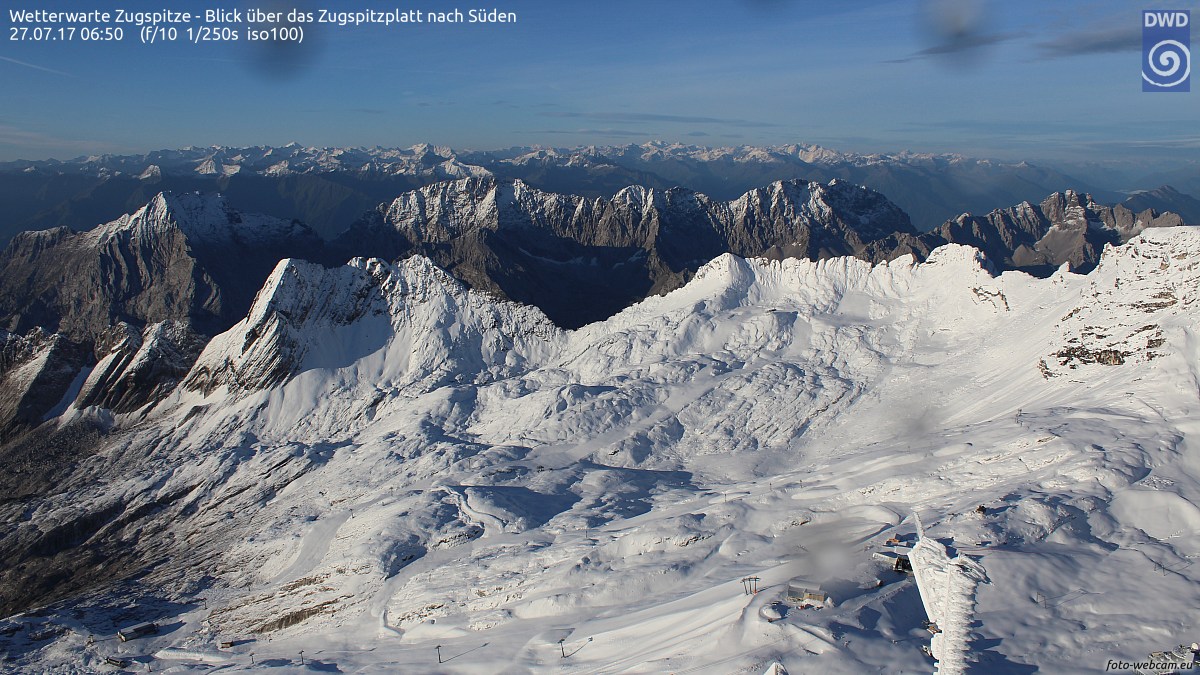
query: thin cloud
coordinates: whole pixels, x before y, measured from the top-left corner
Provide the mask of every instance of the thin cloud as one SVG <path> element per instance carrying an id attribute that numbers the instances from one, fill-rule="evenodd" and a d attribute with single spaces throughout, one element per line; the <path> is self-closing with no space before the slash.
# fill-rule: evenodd
<path id="1" fill-rule="evenodd" d="M 18 65 L 40 71 L 67 77 L 76 77 L 69 73 L 38 65 L 3 56 L 0 56 L 0 60 Z"/>
<path id="2" fill-rule="evenodd" d="M 546 102 L 530 104 L 519 104 L 507 100 L 501 99 L 495 101 L 491 104 L 492 106 L 509 108 L 512 109 L 523 109 L 527 108 L 540 109 L 560 107 L 560 104 Z"/>
<path id="3" fill-rule="evenodd" d="M 1151 149 L 1165 151 L 1178 150 L 1184 148 L 1195 148 L 1200 147 L 1200 137 L 1181 137 L 1170 139 L 1124 140 L 1106 140 L 1092 142 L 1095 146 L 1111 148 L 1136 149 Z"/>
<path id="4" fill-rule="evenodd" d="M 654 135 L 652 132 L 620 129 L 586 129 L 564 130 L 559 129 L 557 130 L 542 130 L 525 132 L 529 134 L 580 135 L 591 136 L 626 137 L 631 137 L 648 138 Z"/>
<path id="5" fill-rule="evenodd" d="M 544 117 L 590 119 L 599 121 L 620 122 L 664 122 L 694 124 L 717 124 L 736 127 L 749 128 L 767 128 L 781 126 L 777 124 L 750 120 L 708 117 L 671 115 L 647 113 L 591 112 L 559 112 L 555 111 L 539 113 Z"/>
<path id="6" fill-rule="evenodd" d="M 393 111 L 384 108 L 364 107 L 350 107 L 348 108 L 308 108 L 298 109 L 297 112 L 308 114 L 317 114 L 324 115 L 348 113 L 362 115 L 384 115 Z M 433 104 L 425 103 L 417 103 L 418 106 L 427 106 Z"/>
<path id="7" fill-rule="evenodd" d="M 1063 120 L 1039 120 L 1035 122 L 1023 119 L 1011 120 L 983 119 L 950 119 L 933 122 L 923 122 L 915 121 L 897 125 L 886 130 L 894 133 L 929 132 L 938 132 L 950 129 L 977 134 L 1030 136 L 1041 135 L 1060 136 L 1070 134 L 1086 134 L 1119 136 L 1127 131 L 1128 127 L 1122 123 L 1099 123 Z M 1185 121 L 1171 123 L 1186 124 Z"/>
<path id="8" fill-rule="evenodd" d="M 70 146 L 76 152 L 92 153 L 113 151 L 114 147 L 109 144 L 96 141 L 59 138 L 38 132 L 24 129 L 0 123 L 0 146 L 11 146 L 40 152 L 46 149 L 56 149 Z"/>
<path id="9" fill-rule="evenodd" d="M 1042 58 L 1058 58 L 1082 55 L 1139 52 L 1142 48 L 1142 28 L 1139 21 L 1131 21 L 1127 16 L 1117 16 L 1103 20 L 1083 29 L 1063 34 L 1051 39 L 1041 40 L 1035 44 Z"/>
<path id="10" fill-rule="evenodd" d="M 901 64 L 932 57 L 945 56 L 973 52 L 980 49 L 1010 41 L 1024 36 L 1024 33 L 975 34 L 958 36 L 954 39 L 915 52 L 907 57 L 886 61 L 888 63 Z"/>
<path id="11" fill-rule="evenodd" d="M 1066 34 L 1050 40 L 1040 42 L 1036 45 L 1042 57 L 1057 58 L 1091 54 L 1100 54 L 1141 51 L 1142 45 L 1142 32 L 1139 25 L 1131 22 L 1127 25 L 1118 26 L 1101 29 L 1094 28 Z"/>

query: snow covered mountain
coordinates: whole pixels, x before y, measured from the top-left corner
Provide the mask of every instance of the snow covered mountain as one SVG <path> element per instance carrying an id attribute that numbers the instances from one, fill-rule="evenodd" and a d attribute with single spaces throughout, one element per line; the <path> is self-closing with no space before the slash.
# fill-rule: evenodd
<path id="1" fill-rule="evenodd" d="M 449 148 L 424 144 L 403 148 L 326 148 L 306 147 L 294 143 L 279 147 L 264 146 L 244 147 L 191 147 L 175 150 L 160 150 L 141 155 L 95 155 L 66 160 L 22 161 L 0 164 L 0 170 L 13 169 L 93 175 L 133 174 L 146 181 L 167 174 L 230 175 L 246 173 L 274 176 L 302 173 L 346 173 L 419 175 L 441 180 L 487 174 L 480 167 L 467 165 L 457 161 L 455 152 Z"/>
<path id="2" fill-rule="evenodd" d="M 476 382 L 508 378 L 528 362 L 532 353 L 549 347 L 556 332 L 537 309 L 499 302 L 468 290 L 424 258 L 412 257 L 393 266 L 376 259 L 355 259 L 343 268 L 327 269 L 312 263 L 285 259 L 270 276 L 246 318 L 205 347 L 183 387 L 208 394 L 219 388 L 238 394 L 267 390 L 299 373 L 337 363 L 359 363 L 369 355 L 371 371 L 355 377 L 376 387 L 433 388 L 459 382 Z M 313 339 L 313 330 L 336 332 L 337 339 Z M 386 339 L 389 349 L 379 352 Z"/>
<path id="3" fill-rule="evenodd" d="M 232 326 L 250 307 L 253 290 L 261 286 L 279 258 L 296 257 L 328 265 L 360 256 L 396 260 L 420 253 L 474 289 L 539 307 L 560 327 L 574 327 L 605 319 L 643 298 L 678 288 L 709 260 L 726 252 L 748 257 L 825 259 L 849 254 L 875 263 L 911 253 L 920 259 L 945 242 L 967 243 L 983 250 L 999 269 L 1018 268 L 1048 274 L 1065 262 L 1078 272 L 1092 268 L 1104 244 L 1124 242 L 1144 228 L 1180 224 L 1179 217 L 1097 205 L 1090 195 L 1055 193 L 1036 207 L 1027 203 L 983 217 L 962 216 L 932 233 L 918 234 L 902 211 L 877 192 L 838 180 L 825 184 L 796 181 L 778 182 L 725 203 L 685 189 L 625 188 L 609 199 L 556 194 L 488 177 L 449 181 L 406 193 L 382 205 L 327 246 L 299 222 L 236 212 L 222 195 L 160 193 L 138 211 L 81 234 L 64 229 L 19 234 L 0 256 L 0 327 L 12 333 L 14 359 L 0 366 L 0 377 L 11 377 L 0 391 L 0 437 L 10 438 L 35 426 L 67 396 L 128 413 L 158 400 L 187 372 L 207 338 Z M 27 389 L 32 382 L 42 382 L 34 396 Z M 85 369 L 91 373 L 86 382 L 75 380 Z"/>
<path id="4" fill-rule="evenodd" d="M 62 433 L 102 420 L 89 457 L 59 468 L 37 495 L 0 502 L 0 596 L 6 612 L 53 603 L 0 623 L 6 668 L 87 672 L 110 658 L 153 668 L 251 670 L 373 672 L 762 672 L 775 660 L 794 672 L 927 671 L 923 601 L 913 581 L 879 560 L 890 539 L 912 542 L 918 513 L 933 551 L 974 560 L 978 583 L 933 604 L 958 624 L 964 662 L 985 672 L 1079 672 L 1188 642 L 1196 620 L 1200 471 L 1195 462 L 1200 416 L 1200 229 L 1154 227 L 1105 252 L 1089 275 L 991 274 L 977 249 L 956 245 L 875 265 L 855 258 L 754 260 L 722 254 L 681 288 L 574 331 L 559 330 L 539 310 L 479 295 L 420 257 L 397 263 L 360 259 L 335 270 L 291 260 L 278 264 L 243 320 L 208 344 L 180 385 L 151 409 L 128 413 L 72 404 L 47 424 Z M 788 580 L 813 579 L 831 599 L 817 609 L 786 601 Z M 161 633 L 129 642 L 105 639 L 125 624 L 155 620 Z"/>
<path id="5" fill-rule="evenodd" d="M 84 157 L 73 161 L 17 162 L 0 171 L 0 195 L 7 207 L 0 221 L 0 245 L 20 231 L 67 227 L 80 231 L 137 209 L 159 193 L 219 192 L 240 212 L 267 214 L 285 220 L 300 219 L 323 236 L 334 236 L 366 211 L 397 194 L 434 182 L 487 173 L 478 167 L 467 167 L 444 155 L 446 149 L 420 146 L 405 150 L 308 149 L 292 146 L 284 148 L 206 148 L 156 152 L 145 155 Z"/>
<path id="6" fill-rule="evenodd" d="M 0 255 L 0 327 L 12 333 L 13 359 L 0 365 L 0 376 L 37 365 L 20 371 L 0 391 L 0 437 L 10 438 L 35 426 L 66 396 L 127 413 L 158 400 L 188 370 L 207 338 L 232 326 L 250 307 L 253 294 L 281 258 L 294 257 L 327 264 L 357 256 L 396 259 L 423 252 L 475 288 L 537 305 L 562 325 L 574 326 L 607 317 L 650 294 L 675 288 L 705 262 L 722 253 L 816 256 L 855 254 L 874 258 L 892 250 L 894 240 L 913 234 L 905 214 L 877 193 L 837 181 L 824 185 L 789 182 L 754 191 L 729 204 L 684 190 L 625 189 L 613 201 L 544 193 L 521 184 L 485 178 L 447 182 L 399 196 L 327 246 L 301 223 L 234 211 L 222 195 L 159 193 L 145 206 L 110 223 L 79 233 L 64 228 L 20 234 Z M 26 389 L 40 381 L 36 397 Z M 75 376 L 89 370 L 86 382 Z"/>

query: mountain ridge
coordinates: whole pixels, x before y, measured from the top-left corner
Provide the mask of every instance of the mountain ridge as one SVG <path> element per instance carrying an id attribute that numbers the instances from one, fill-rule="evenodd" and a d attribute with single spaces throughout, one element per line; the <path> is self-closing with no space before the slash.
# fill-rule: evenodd
<path id="1" fill-rule="evenodd" d="M 1107 203 L 1124 198 L 1113 186 L 1089 184 L 1060 171 L 1034 164 L 971 158 L 960 155 L 905 152 L 864 154 L 837 151 L 811 144 L 710 147 L 649 141 L 641 144 L 564 148 L 533 146 L 487 151 L 462 151 L 423 144 L 405 148 L 323 148 L 299 146 L 213 147 L 155 151 L 141 155 L 99 155 L 68 160 L 0 162 L 0 195 L 11 203 L 7 222 L 0 221 L 0 243 L 17 230 L 66 225 L 78 228 L 109 220 L 146 202 L 149 189 L 223 191 L 239 210 L 302 220 L 325 238 L 333 237 L 356 217 L 394 194 L 444 180 L 489 176 L 504 180 L 519 179 L 544 191 L 610 198 L 628 184 L 659 188 L 686 187 L 722 200 L 733 200 L 750 189 L 779 180 L 801 179 L 827 182 L 836 178 L 862 184 L 884 193 L 911 215 L 919 230 L 927 230 L 963 212 L 983 212 L 1000 205 L 1041 198 L 1050 193 L 1072 187 L 1091 192 Z"/>
<path id="2" fill-rule="evenodd" d="M 677 288 L 699 266 L 727 250 L 744 256 L 826 257 L 845 253 L 875 259 L 891 254 L 891 239 L 907 241 L 917 236 L 906 214 L 876 192 L 835 179 L 827 185 L 806 181 L 782 181 L 748 192 L 735 201 L 719 201 L 685 188 L 662 190 L 630 186 L 609 199 L 547 193 L 516 181 L 470 178 L 437 184 L 400 196 L 357 223 L 329 245 L 340 257 L 373 256 L 390 259 L 421 253 L 473 287 L 539 307 L 562 326 L 574 327 L 606 317 L 639 298 Z"/>
<path id="3" fill-rule="evenodd" d="M 1107 245 L 1122 243 L 1146 228 L 1180 224 L 1179 217 L 1098 205 L 1090 195 L 1056 192 L 1037 206 L 1027 203 L 979 217 L 964 215 L 932 233 L 918 233 L 902 210 L 874 191 L 846 182 L 780 181 L 724 202 L 687 189 L 625 188 L 609 199 L 547 193 L 515 180 L 473 177 L 423 187 L 386 202 L 327 245 L 301 223 L 236 212 L 221 195 L 159 193 L 139 210 L 81 234 L 59 229 L 21 235 L 0 253 L 0 327 L 8 332 L 14 355 L 0 373 L 17 379 L 0 391 L 0 428 L 10 440 L 34 428 L 64 398 L 125 413 L 155 404 L 176 386 L 212 337 L 242 319 L 280 259 L 309 260 L 312 270 L 357 258 L 392 261 L 422 255 L 472 289 L 539 308 L 559 326 L 571 328 L 602 320 L 637 302 L 682 287 L 700 267 L 726 252 L 745 257 L 824 259 L 852 255 L 874 263 L 911 255 L 920 261 L 944 243 L 965 243 L 981 249 L 998 269 L 1026 269 L 1046 276 L 1065 263 L 1074 271 L 1089 271 Z M 292 371 L 294 358 L 287 358 L 246 365 L 263 387 Z M 276 313 L 258 328 L 264 339 L 291 340 L 285 314 Z M 38 396 L 30 397 L 31 382 L 43 382 Z"/>

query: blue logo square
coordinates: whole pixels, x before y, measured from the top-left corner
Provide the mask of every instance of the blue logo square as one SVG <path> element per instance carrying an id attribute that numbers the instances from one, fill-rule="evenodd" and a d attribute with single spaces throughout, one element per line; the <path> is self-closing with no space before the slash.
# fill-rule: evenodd
<path id="1" fill-rule="evenodd" d="M 1190 51 L 1190 10 L 1144 10 L 1142 14 L 1143 36 L 1142 75 L 1144 92 L 1189 92 L 1191 64 Z"/>

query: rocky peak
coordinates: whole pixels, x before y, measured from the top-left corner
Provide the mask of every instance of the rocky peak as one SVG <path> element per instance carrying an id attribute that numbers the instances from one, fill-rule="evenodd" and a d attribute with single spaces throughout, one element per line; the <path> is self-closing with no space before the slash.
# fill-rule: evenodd
<path id="1" fill-rule="evenodd" d="M 539 310 L 475 293 L 422 256 L 415 256 L 394 264 L 377 259 L 356 258 L 341 267 L 331 269 L 299 260 L 282 260 L 261 289 L 247 317 L 207 346 L 183 384 L 187 389 L 208 395 L 223 387 L 237 397 L 272 387 L 311 367 L 334 367 L 369 359 L 381 370 L 372 374 L 370 386 L 384 386 L 390 381 L 423 378 L 440 383 L 448 377 L 484 378 L 490 369 L 515 367 L 559 333 Z"/>
<path id="2" fill-rule="evenodd" d="M 1019 268 L 1048 273 L 1066 262 L 1075 271 L 1086 271 L 1094 267 L 1105 245 L 1123 243 L 1147 228 L 1182 225 L 1182 220 L 1174 214 L 1159 214 L 1149 209 L 1137 214 L 1122 205 L 1111 207 L 1098 203 L 1091 194 L 1068 190 L 1053 193 L 1035 206 L 1027 201 L 1012 207 L 994 210 L 985 216 L 962 215 L 944 224 L 933 233 L 940 240 L 971 245 L 982 250 L 1003 268 Z"/>

